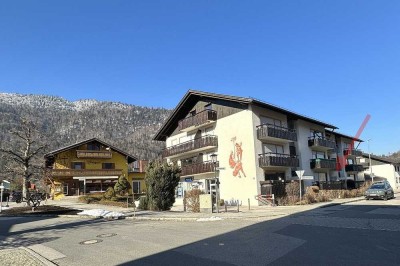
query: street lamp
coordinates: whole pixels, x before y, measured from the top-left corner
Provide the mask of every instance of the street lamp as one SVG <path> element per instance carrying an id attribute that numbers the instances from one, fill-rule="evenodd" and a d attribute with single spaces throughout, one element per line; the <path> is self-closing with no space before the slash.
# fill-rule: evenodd
<path id="1" fill-rule="evenodd" d="M 217 155 L 215 154 L 210 155 L 212 162 L 214 166 L 215 181 L 216 199 L 216 210 L 218 214 L 219 212 L 219 178 L 217 176 Z"/>
<path id="2" fill-rule="evenodd" d="M 368 150 L 369 158 L 369 162 L 370 176 L 372 180 L 372 184 L 374 181 L 373 179 L 374 177 L 372 173 L 372 167 L 371 158 L 370 147 L 370 143 L 371 139 L 366 140 L 368 141 Z"/>

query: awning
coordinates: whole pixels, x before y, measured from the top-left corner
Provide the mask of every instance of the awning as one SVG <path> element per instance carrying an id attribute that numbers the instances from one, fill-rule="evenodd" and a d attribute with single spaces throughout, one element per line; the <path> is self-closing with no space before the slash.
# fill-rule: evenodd
<path id="1" fill-rule="evenodd" d="M 81 181 L 85 180 L 89 180 L 106 179 L 118 179 L 118 176 L 86 176 L 82 177 L 73 177 L 73 179 L 77 179 Z"/>

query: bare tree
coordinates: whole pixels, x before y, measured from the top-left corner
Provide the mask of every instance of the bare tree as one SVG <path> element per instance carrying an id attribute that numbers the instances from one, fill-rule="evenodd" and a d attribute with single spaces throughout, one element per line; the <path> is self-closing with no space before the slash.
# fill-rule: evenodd
<path id="1" fill-rule="evenodd" d="M 23 187 L 23 196 L 27 198 L 28 194 L 27 185 L 31 178 L 40 176 L 43 170 L 43 160 L 42 154 L 47 146 L 43 143 L 43 139 L 38 130 L 36 125 L 32 120 L 25 118 L 20 118 L 20 123 L 16 128 L 11 130 L 9 133 L 14 136 L 13 143 L 2 143 L 0 147 L 0 154 L 5 163 L 4 169 L 6 173 L 15 176 L 21 176 L 23 179 L 22 189 Z"/>

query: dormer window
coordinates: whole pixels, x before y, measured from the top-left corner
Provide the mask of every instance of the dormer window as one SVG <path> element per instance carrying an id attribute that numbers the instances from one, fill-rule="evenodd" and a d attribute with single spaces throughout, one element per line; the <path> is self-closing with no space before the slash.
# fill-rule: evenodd
<path id="1" fill-rule="evenodd" d="M 96 151 L 100 150 L 100 144 L 98 143 L 88 143 L 87 146 L 87 150 L 91 150 Z"/>

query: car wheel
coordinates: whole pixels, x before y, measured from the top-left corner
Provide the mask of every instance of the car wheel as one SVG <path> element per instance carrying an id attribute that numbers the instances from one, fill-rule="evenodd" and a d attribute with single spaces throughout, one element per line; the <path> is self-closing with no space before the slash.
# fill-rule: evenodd
<path id="1" fill-rule="evenodd" d="M 385 201 L 389 200 L 388 199 L 387 193 L 386 195 L 385 193 L 384 200 Z"/>

